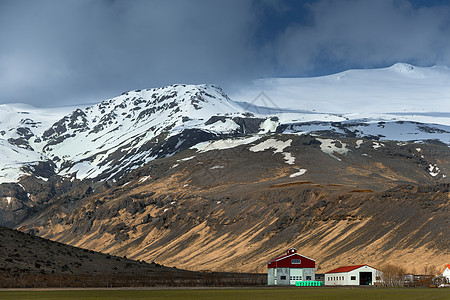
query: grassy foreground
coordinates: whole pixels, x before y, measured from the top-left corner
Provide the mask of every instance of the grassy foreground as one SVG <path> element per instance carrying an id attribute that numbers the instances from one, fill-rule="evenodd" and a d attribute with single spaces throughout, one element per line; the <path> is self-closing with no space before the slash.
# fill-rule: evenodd
<path id="1" fill-rule="evenodd" d="M 212 299 L 216 300 L 223 299 L 327 299 L 365 299 L 363 300 L 375 299 L 450 299 L 450 289 L 409 288 L 336 288 L 268 288 L 236 289 L 232 288 L 228 289 L 192 289 L 180 290 L 176 289 L 168 290 L 71 290 L 63 291 L 59 290 L 53 291 L 0 291 L 0 299 L 113 299 Z"/>

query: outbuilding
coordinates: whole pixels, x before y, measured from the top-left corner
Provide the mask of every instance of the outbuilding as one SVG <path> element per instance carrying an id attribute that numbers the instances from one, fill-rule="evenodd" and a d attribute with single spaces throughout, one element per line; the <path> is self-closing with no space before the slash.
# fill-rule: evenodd
<path id="1" fill-rule="evenodd" d="M 355 265 L 353 266 L 343 266 L 325 273 L 325 280 L 324 284 L 329 286 L 338 285 L 340 286 L 345 285 L 372 285 L 376 282 L 381 280 L 381 271 L 377 269 L 367 265 Z"/>
<path id="2" fill-rule="evenodd" d="M 298 254 L 296 248 L 291 248 L 286 251 L 286 254 L 268 261 L 268 285 L 295 285 L 297 281 L 315 281 L 315 260 Z"/>

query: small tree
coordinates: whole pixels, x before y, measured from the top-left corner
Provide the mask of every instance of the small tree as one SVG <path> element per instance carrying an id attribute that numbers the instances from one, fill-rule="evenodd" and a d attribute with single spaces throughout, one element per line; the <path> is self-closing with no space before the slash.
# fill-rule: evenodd
<path id="1" fill-rule="evenodd" d="M 448 283 L 447 280 L 448 282 L 447 278 L 441 275 L 437 275 L 439 276 L 435 276 L 432 280 L 432 284 L 436 286 L 440 286 L 439 285 Z"/>
<path id="2" fill-rule="evenodd" d="M 387 264 L 381 269 L 383 273 L 381 275 L 382 283 L 380 283 L 384 286 L 389 287 L 400 287 L 404 285 L 405 276 L 406 272 L 404 268 L 402 267 L 390 264 Z"/>
<path id="3" fill-rule="evenodd" d="M 431 265 L 426 265 L 424 268 L 424 275 L 436 275 L 438 272 L 437 268 L 435 266 Z"/>
<path id="4" fill-rule="evenodd" d="M 420 280 L 420 285 L 424 286 L 428 286 L 432 284 L 432 281 L 435 276 L 435 275 L 439 273 L 438 269 L 434 266 L 430 265 L 426 265 L 424 268 L 424 273 L 421 279 Z"/>

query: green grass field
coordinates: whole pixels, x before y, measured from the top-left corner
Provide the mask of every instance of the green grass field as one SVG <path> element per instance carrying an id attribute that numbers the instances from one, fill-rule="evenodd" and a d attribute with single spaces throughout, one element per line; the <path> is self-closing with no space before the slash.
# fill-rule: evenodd
<path id="1" fill-rule="evenodd" d="M 66 299 L 212 299 L 216 300 L 225 299 L 276 299 L 280 300 L 289 299 L 361 299 L 365 300 L 374 299 L 450 299 L 450 289 L 412 288 L 284 288 L 273 288 L 233 289 L 188 289 L 184 290 L 180 289 L 158 290 L 78 290 L 56 291 L 0 291 L 0 299 Z"/>

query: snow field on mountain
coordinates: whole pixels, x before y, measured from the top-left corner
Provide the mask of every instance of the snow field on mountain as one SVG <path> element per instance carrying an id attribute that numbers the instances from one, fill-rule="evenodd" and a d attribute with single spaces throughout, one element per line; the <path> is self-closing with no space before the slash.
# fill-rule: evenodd
<path id="1" fill-rule="evenodd" d="M 226 139 L 214 141 L 203 142 L 198 144 L 191 148 L 197 149 L 198 152 L 203 152 L 215 150 L 220 150 L 233 148 L 238 146 L 243 145 L 249 144 L 259 139 L 261 137 L 257 136 L 250 136 L 252 137 L 240 138 L 230 139 Z"/>
<path id="2" fill-rule="evenodd" d="M 317 140 L 321 142 L 320 148 L 322 152 L 323 152 L 329 155 L 339 161 L 341 161 L 341 159 L 335 156 L 334 153 L 338 153 L 344 155 L 348 154 L 349 149 L 345 147 L 347 146 L 346 144 L 338 141 L 337 140 L 329 139 L 316 138 Z M 339 143 L 340 145 L 339 147 L 335 144 Z"/>
<path id="3" fill-rule="evenodd" d="M 141 177 L 139 180 L 139 183 L 142 183 L 146 181 L 152 177 L 148 175 L 148 176 Z"/>
<path id="4" fill-rule="evenodd" d="M 429 165 L 428 170 L 430 175 L 434 177 L 437 177 L 435 176 L 439 175 L 440 171 L 439 167 L 435 164 L 434 165 L 430 164 Z"/>
<path id="5" fill-rule="evenodd" d="M 295 160 L 295 156 L 294 158 L 291 153 L 285 152 L 284 153 L 284 149 L 290 146 L 291 146 L 292 140 L 290 139 L 286 141 L 284 141 L 273 139 L 268 139 L 264 141 L 249 148 L 250 151 L 254 152 L 258 152 L 268 150 L 273 150 L 273 153 L 282 153 L 287 164 L 294 164 Z"/>
<path id="6" fill-rule="evenodd" d="M 217 165 L 209 168 L 211 170 L 218 169 L 222 169 L 226 167 L 219 165 Z"/>
<path id="7" fill-rule="evenodd" d="M 246 86 L 231 94 L 230 98 L 258 105 L 262 105 L 257 97 L 261 92 L 265 93 L 272 103 L 274 108 L 285 109 L 298 109 L 314 111 L 325 113 L 359 113 L 363 112 L 376 113 L 431 112 L 450 112 L 450 68 L 445 66 L 423 67 L 417 67 L 407 64 L 399 63 L 387 68 L 360 70 L 351 70 L 331 75 L 311 78 L 271 78 L 254 81 L 250 86 Z"/>
<path id="8" fill-rule="evenodd" d="M 274 149 L 274 153 L 282 153 L 285 148 L 290 146 L 292 142 L 292 140 L 283 141 L 274 139 L 268 139 L 260 143 L 249 148 L 250 151 L 254 152 L 258 152 L 270 149 Z"/>
<path id="9" fill-rule="evenodd" d="M 307 169 L 300 169 L 299 167 L 298 172 L 291 174 L 290 177 L 291 178 L 297 177 L 303 175 L 307 172 Z"/>
<path id="10" fill-rule="evenodd" d="M 446 144 L 450 144 L 450 126 L 432 124 L 428 123 L 405 122 L 403 121 L 389 122 L 381 120 L 355 120 L 353 124 L 351 121 L 342 122 L 348 130 L 350 130 L 355 133 L 356 137 L 374 136 L 382 140 L 410 141 L 414 140 L 418 141 L 425 140 L 440 140 Z M 297 124 L 293 125 L 295 129 L 288 129 L 283 132 L 285 133 L 298 134 L 304 134 L 322 131 L 331 131 L 345 135 L 346 133 L 344 129 L 334 126 L 330 123 L 312 122 L 314 123 Z"/>
<path id="11" fill-rule="evenodd" d="M 275 132 L 277 128 L 280 123 L 279 121 L 273 121 L 269 118 L 264 121 L 264 122 L 260 124 L 260 129 L 259 134 L 262 134 L 270 132 Z"/>
<path id="12" fill-rule="evenodd" d="M 58 120 L 75 109 L 73 106 L 68 107 L 48 108 L 36 108 L 29 105 L 19 103 L 17 104 L 0 104 L 0 128 L 6 132 L 2 137 L 13 137 L 13 138 L 17 137 L 16 129 L 19 127 L 25 127 L 30 129 L 36 135 L 40 134 Z"/>
<path id="13" fill-rule="evenodd" d="M 43 157 L 38 153 L 9 144 L 6 140 L 0 139 L 0 151 L 1 155 L 0 176 L 0 183 L 15 182 L 22 176 L 27 174 L 21 169 L 25 165 L 33 164 L 43 160 Z"/>

